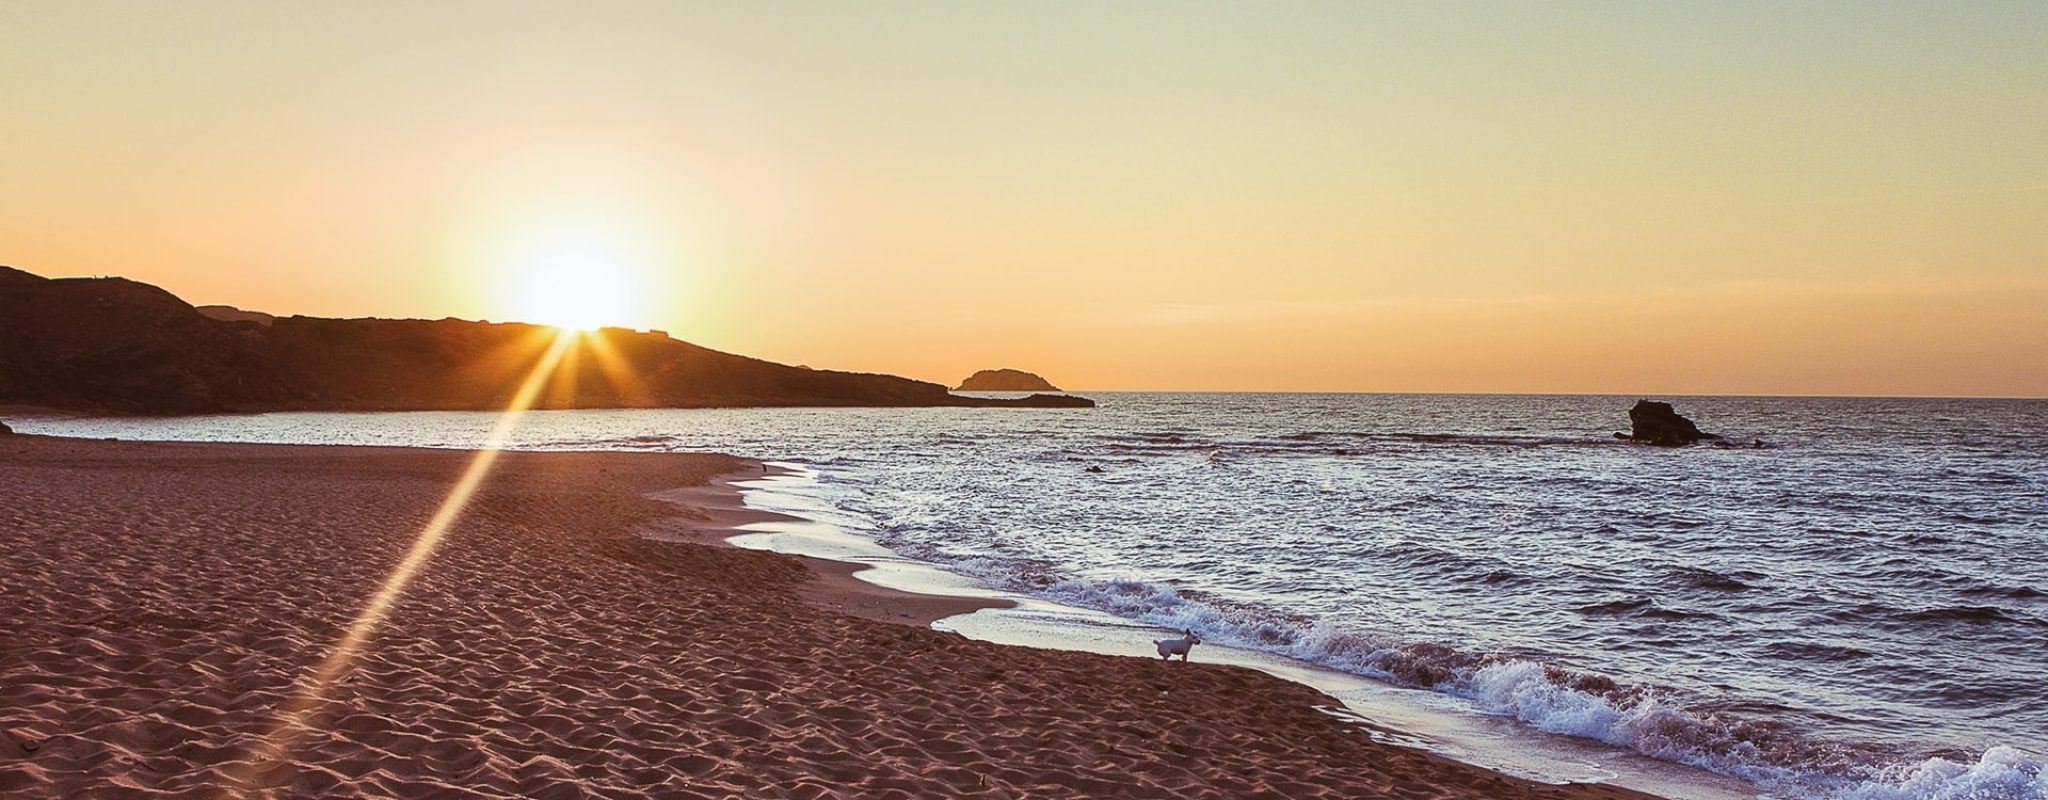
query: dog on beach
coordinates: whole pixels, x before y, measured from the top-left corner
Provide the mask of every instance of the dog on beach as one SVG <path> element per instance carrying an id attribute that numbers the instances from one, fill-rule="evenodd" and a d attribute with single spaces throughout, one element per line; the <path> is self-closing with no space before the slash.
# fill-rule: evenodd
<path id="1" fill-rule="evenodd" d="M 1193 646 L 1203 641 L 1189 629 L 1184 629 L 1182 638 L 1157 640 L 1155 644 L 1163 661 L 1169 660 L 1174 655 L 1179 655 L 1185 664 Z"/>

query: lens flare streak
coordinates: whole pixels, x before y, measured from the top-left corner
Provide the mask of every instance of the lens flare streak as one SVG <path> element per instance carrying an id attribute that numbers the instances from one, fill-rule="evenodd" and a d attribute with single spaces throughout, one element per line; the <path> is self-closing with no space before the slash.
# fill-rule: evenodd
<path id="1" fill-rule="evenodd" d="M 509 404 L 486 437 L 485 442 L 400 561 L 366 603 L 328 655 L 300 683 L 298 692 L 280 713 L 271 730 L 256 747 L 254 757 L 223 794 L 226 799 L 267 794 L 274 771 L 286 764 L 298 738 L 312 729 L 315 715 L 334 686 L 343 678 L 421 569 L 426 565 L 489 473 L 524 413 L 531 408 L 566 355 L 575 346 L 580 333 L 563 328 L 522 381 Z"/>

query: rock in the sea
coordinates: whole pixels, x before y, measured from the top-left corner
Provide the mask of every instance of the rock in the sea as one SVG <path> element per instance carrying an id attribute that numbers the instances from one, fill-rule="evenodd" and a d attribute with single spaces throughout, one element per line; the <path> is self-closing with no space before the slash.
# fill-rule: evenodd
<path id="1" fill-rule="evenodd" d="M 1676 413 L 1671 404 L 1657 401 L 1639 400 L 1629 411 L 1632 429 L 1626 439 L 1656 446 L 1673 447 L 1688 445 L 1704 439 L 1708 440 L 1719 439 L 1716 435 L 1702 432 L 1692 421 Z"/>
<path id="2" fill-rule="evenodd" d="M 1014 369 L 980 370 L 963 381 L 955 391 L 1012 392 L 1051 391 L 1063 391 L 1042 377 L 1032 373 Z"/>

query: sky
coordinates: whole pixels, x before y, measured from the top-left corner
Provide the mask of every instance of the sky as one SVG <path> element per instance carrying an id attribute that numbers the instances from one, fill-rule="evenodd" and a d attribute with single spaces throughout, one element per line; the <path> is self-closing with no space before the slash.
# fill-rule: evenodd
<path id="1" fill-rule="evenodd" d="M 1027 368 L 1070 389 L 2048 396 L 2048 35 L 2048 3 L 1192 3 L 100 3 L 8 0 L 0 15 L 0 262 L 45 275 L 119 275 L 163 286 L 188 300 L 291 314 L 619 323 L 770 360 L 954 382 L 980 368 Z"/>

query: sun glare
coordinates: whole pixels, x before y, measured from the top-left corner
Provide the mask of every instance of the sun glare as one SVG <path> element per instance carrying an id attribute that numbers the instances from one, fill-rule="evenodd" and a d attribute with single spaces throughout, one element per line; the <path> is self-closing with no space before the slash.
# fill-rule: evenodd
<path id="1" fill-rule="evenodd" d="M 285 703 L 273 725 L 251 752 L 252 758 L 239 763 L 229 775 L 221 797 L 234 800 L 249 796 L 269 796 L 280 771 L 286 769 L 301 737 L 313 730 L 330 695 L 343 683 L 356 658 L 365 651 L 393 608 L 403 597 L 414 577 L 430 560 L 492 470 L 512 432 L 543 391 L 567 354 L 573 353 L 579 338 L 564 331 L 557 333 L 516 389 L 511 401 L 430 520 L 325 658 L 297 683 L 296 693 Z"/>
<path id="2" fill-rule="evenodd" d="M 609 325 L 627 326 L 636 323 L 642 311 L 640 300 L 648 290 L 645 257 L 627 241 L 587 230 L 546 236 L 519 249 L 502 277 L 508 282 L 507 313 L 514 320 L 586 331 Z"/>

